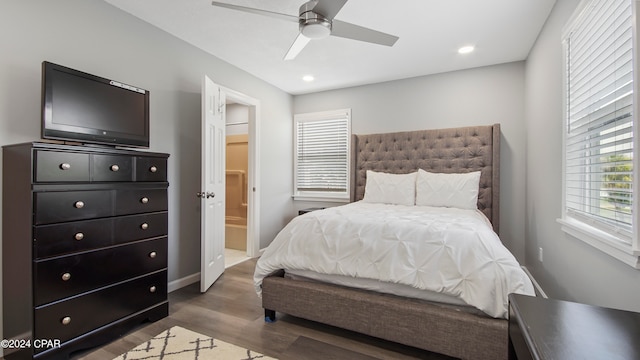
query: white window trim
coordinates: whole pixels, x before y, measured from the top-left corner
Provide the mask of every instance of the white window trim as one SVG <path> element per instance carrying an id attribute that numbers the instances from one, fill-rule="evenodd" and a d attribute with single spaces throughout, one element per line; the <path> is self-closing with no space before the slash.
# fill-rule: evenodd
<path id="1" fill-rule="evenodd" d="M 621 261 L 630 266 L 636 269 L 640 269 L 640 255 L 638 251 L 634 251 L 630 246 L 625 243 L 619 238 L 601 230 L 570 217 L 566 216 L 557 220 L 561 225 L 561 229 L 566 233 Z"/>
<path id="2" fill-rule="evenodd" d="M 561 224 L 561 230 L 567 234 L 590 245 L 608 255 L 636 269 L 640 269 L 640 240 L 638 235 L 640 219 L 633 222 L 633 235 L 629 237 L 621 233 L 616 233 L 602 230 L 570 215 L 565 207 L 566 201 L 565 173 L 566 165 L 566 130 L 568 121 L 567 112 L 563 110 L 563 150 L 562 205 L 562 218 L 556 220 Z M 638 118 L 640 114 L 639 87 L 639 71 L 634 71 L 633 77 L 634 85 L 634 102 L 633 106 L 634 116 L 634 126 L 633 130 L 634 142 L 633 192 L 635 196 L 632 212 L 637 220 L 640 208 L 640 184 L 640 138 L 639 133 L 640 122 Z M 566 55 L 566 45 L 565 40 L 576 23 L 593 0 L 582 0 L 563 31 L 562 39 L 564 47 L 563 51 Z M 640 0 L 632 0 L 633 14 L 633 25 L 634 63 L 633 68 L 637 69 L 640 52 L 637 17 Z M 563 71 L 563 109 L 567 109 L 567 99 L 565 94 L 567 93 L 566 62 L 564 60 Z"/>
<path id="3" fill-rule="evenodd" d="M 293 199 L 297 201 L 309 201 L 326 202 L 345 203 L 349 203 L 351 199 L 340 196 L 328 196 L 324 193 L 313 193 L 307 192 L 303 195 L 293 195 Z"/>
<path id="4" fill-rule="evenodd" d="M 293 193 L 292 198 L 297 201 L 308 201 L 329 202 L 346 203 L 350 202 L 351 194 L 351 118 L 351 108 L 342 109 L 309 113 L 294 114 L 294 170 Z M 344 115 L 346 112 L 347 118 L 348 135 L 347 144 L 347 185 L 345 193 L 317 192 L 308 191 L 302 192 L 297 191 L 297 157 L 296 148 L 297 136 L 295 123 L 299 120 L 325 119 Z"/>

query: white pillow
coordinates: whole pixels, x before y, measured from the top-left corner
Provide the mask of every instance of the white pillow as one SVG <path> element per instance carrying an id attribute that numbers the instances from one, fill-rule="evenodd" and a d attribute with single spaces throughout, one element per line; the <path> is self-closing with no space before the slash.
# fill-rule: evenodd
<path id="1" fill-rule="evenodd" d="M 465 209 L 477 209 L 477 205 L 479 190 L 480 171 L 467 173 L 457 173 L 453 174 L 439 173 L 432 173 L 419 169 L 416 182 L 416 205 L 423 206 L 446 207 L 451 207 Z"/>
<path id="2" fill-rule="evenodd" d="M 365 193 L 363 198 L 363 202 L 376 203 L 394 204 L 401 205 L 415 205 L 416 178 L 417 172 L 406 174 L 393 174 L 378 172 L 367 170 L 366 175 Z"/>

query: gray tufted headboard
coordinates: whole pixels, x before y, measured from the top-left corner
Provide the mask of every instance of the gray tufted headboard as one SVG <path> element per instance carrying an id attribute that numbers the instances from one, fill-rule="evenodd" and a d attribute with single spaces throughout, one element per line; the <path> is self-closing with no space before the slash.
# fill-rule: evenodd
<path id="1" fill-rule="evenodd" d="M 479 126 L 364 135 L 352 135 L 352 178 L 351 201 L 361 200 L 364 195 L 367 170 L 399 174 L 408 173 L 421 169 L 437 173 L 463 173 L 481 170 L 478 207 L 492 223 L 495 233 L 499 231 L 500 124 L 487 126 Z"/>

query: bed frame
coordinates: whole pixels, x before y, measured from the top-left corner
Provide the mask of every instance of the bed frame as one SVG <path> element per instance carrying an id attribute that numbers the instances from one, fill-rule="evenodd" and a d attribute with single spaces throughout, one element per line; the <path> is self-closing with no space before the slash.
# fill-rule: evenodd
<path id="1" fill-rule="evenodd" d="M 430 351 L 464 359 L 506 359 L 508 355 L 508 345 L 507 320 L 472 314 L 434 303 L 318 282 L 294 280 L 284 277 L 282 271 L 264 279 L 262 286 L 262 303 L 267 321 L 274 321 L 276 311 Z M 478 207 L 491 221 L 495 232 L 499 233 L 499 183 L 500 125 L 494 125 L 352 136 L 352 201 L 360 200 L 364 195 L 366 170 L 403 174 L 415 171 L 420 168 L 430 172 L 461 173 L 481 170 Z"/>

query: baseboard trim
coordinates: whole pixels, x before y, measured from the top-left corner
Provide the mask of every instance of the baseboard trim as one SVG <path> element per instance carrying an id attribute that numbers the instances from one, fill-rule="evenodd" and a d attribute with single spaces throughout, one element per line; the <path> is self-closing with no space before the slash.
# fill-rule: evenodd
<path id="1" fill-rule="evenodd" d="M 200 281 L 200 272 L 196 273 L 192 274 L 182 278 L 172 281 L 171 280 L 168 284 L 168 292 L 172 292 L 181 288 L 192 284 Z"/>
<path id="2" fill-rule="evenodd" d="M 542 288 L 530 272 L 525 266 L 521 266 L 521 267 L 525 272 L 532 282 L 537 293 L 541 294 L 539 295 L 546 299 L 548 298 L 547 294 L 544 292 Z"/>
<path id="3" fill-rule="evenodd" d="M 172 281 L 168 282 L 168 291 L 169 293 L 184 287 L 200 281 L 200 272 L 195 273 L 182 278 Z M 231 266 L 236 265 L 247 260 L 253 259 L 251 256 L 224 267 L 227 268 Z M 267 248 L 259 249 L 259 255 L 258 257 L 262 255 Z"/>

